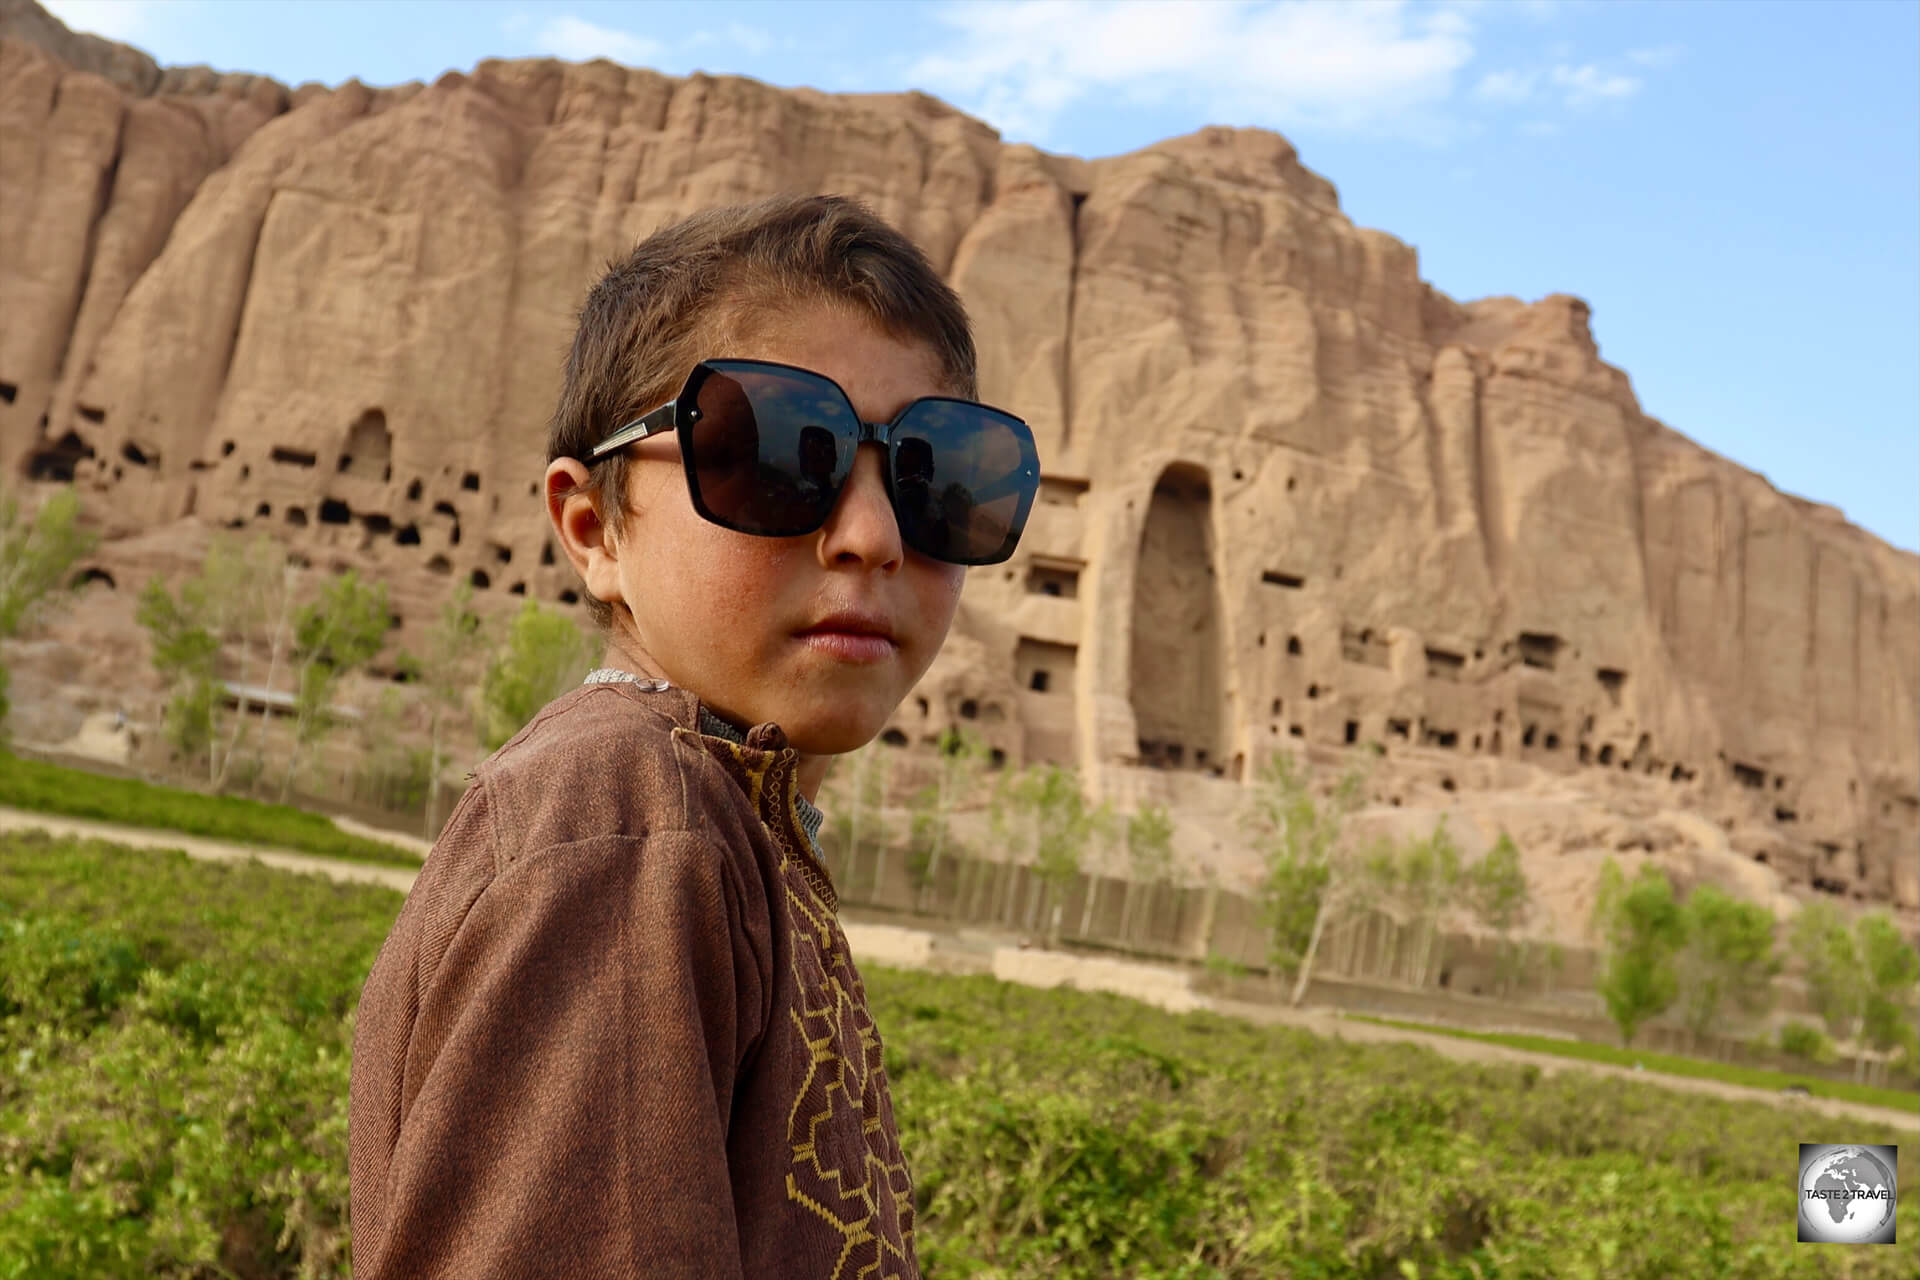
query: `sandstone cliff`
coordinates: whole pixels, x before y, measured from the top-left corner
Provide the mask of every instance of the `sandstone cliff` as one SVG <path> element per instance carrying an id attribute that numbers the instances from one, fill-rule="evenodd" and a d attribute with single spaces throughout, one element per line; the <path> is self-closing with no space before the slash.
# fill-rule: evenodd
<path id="1" fill-rule="evenodd" d="M 923 95 L 833 96 L 705 75 L 680 80 L 607 62 L 492 61 L 426 86 L 289 89 L 262 78 L 156 67 L 137 52 L 73 36 L 24 0 L 0 0 L 0 461 L 11 483 L 78 479 L 107 539 L 99 569 L 128 597 L 140 571 L 185 566 L 199 528 L 266 528 L 317 562 L 361 565 L 390 581 L 411 634 L 457 575 L 492 593 L 571 602 L 578 585 L 548 547 L 534 489 L 571 314 L 598 266 L 659 225 L 702 206 L 798 188 L 859 194 L 913 235 L 965 296 L 979 328 L 984 395 L 1035 424 L 1046 480 L 1018 559 L 970 576 L 954 640 L 893 728 L 913 741 L 966 717 L 1012 759 L 1074 759 L 1101 792 L 1223 813 L 1238 779 L 1276 746 L 1331 756 L 1372 741 L 1388 748 L 1376 798 L 1422 813 L 1504 794 L 1498 823 L 1532 831 L 1535 853 L 1635 847 L 1621 815 L 1676 815 L 1653 852 L 1711 847 L 1765 863 L 1768 882 L 1920 906 L 1920 562 L 1645 416 L 1624 373 L 1601 361 L 1578 299 L 1452 301 L 1422 282 L 1412 248 L 1345 219 L 1334 191 L 1275 134 L 1215 128 L 1109 160 L 1083 161 L 1004 144 L 983 124 Z M 130 606 L 94 605 L 92 651 L 40 678 L 140 682 Z"/>

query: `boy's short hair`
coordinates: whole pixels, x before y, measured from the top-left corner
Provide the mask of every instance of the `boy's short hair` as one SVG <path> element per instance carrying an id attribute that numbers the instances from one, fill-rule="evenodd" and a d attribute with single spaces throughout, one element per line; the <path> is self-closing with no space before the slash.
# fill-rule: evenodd
<path id="1" fill-rule="evenodd" d="M 814 301 L 841 305 L 867 317 L 893 338 L 924 342 L 935 356 L 951 394 L 976 398 L 976 352 L 964 305 L 918 248 L 861 202 L 837 195 L 788 196 L 701 212 L 652 234 L 609 268 L 585 299 L 550 429 L 547 461 L 570 456 L 588 465 L 587 490 L 599 491 L 604 522 L 621 531 L 626 524 L 626 458 L 623 450 L 590 462 L 586 453 L 616 428 L 673 398 L 698 360 L 732 354 L 728 347 L 755 333 L 755 315 L 779 314 Z M 610 626 L 612 608 L 588 592 L 585 597 L 596 627 Z"/>

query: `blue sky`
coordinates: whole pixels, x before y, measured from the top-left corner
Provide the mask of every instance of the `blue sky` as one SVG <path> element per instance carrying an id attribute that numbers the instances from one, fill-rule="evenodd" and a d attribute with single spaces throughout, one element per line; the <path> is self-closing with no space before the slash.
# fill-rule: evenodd
<path id="1" fill-rule="evenodd" d="M 1895 545 L 1920 550 L 1920 8 L 1901 0 L 1801 3 L 1599 0 L 1260 0 L 755 3 L 481 0 L 57 0 L 46 5 L 73 26 L 136 43 L 164 62 L 264 72 L 284 81 L 402 83 L 498 56 L 607 57 L 680 75 L 698 69 L 834 91 L 926 90 L 980 116 L 1010 139 L 1087 157 L 1122 153 L 1209 123 L 1269 126 L 1288 135 L 1308 166 L 1335 182 L 1348 216 L 1418 247 L 1424 277 L 1455 298 L 1571 292 L 1591 302 L 1602 356 L 1626 370 L 1646 411 L 1794 493 L 1832 504 Z"/>

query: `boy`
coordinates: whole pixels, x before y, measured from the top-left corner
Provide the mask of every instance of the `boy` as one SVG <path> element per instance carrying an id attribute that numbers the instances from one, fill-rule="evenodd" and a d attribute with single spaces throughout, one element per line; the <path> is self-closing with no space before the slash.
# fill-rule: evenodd
<path id="1" fill-rule="evenodd" d="M 944 643 L 968 565 L 1005 561 L 1019 541 L 1039 477 L 1032 435 L 1018 419 L 974 403 L 975 353 L 963 306 L 909 241 L 852 201 L 807 196 L 703 213 L 653 235 L 609 271 L 586 299 L 550 433 L 545 500 L 558 543 L 582 578 L 608 645 L 603 663 L 480 766 L 431 853 L 368 979 L 358 1014 L 350 1102 L 352 1249 L 359 1280 L 431 1276 L 916 1277 L 912 1183 L 898 1140 L 880 1046 L 819 854 L 816 796 L 832 758 L 871 741 Z"/>

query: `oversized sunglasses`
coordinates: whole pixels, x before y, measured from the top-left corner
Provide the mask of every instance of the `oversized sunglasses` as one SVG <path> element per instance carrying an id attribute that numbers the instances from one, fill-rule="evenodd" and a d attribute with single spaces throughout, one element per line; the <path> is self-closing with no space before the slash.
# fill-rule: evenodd
<path id="1" fill-rule="evenodd" d="M 877 442 L 886 449 L 885 482 L 904 543 L 926 556 L 957 565 L 983 565 L 1007 561 L 1017 546 L 1036 492 L 1040 472 L 1032 432 L 1020 418 L 972 401 L 939 396 L 915 399 L 887 423 L 863 422 L 840 385 L 821 374 L 789 365 L 748 359 L 714 359 L 697 364 L 676 398 L 619 428 L 590 450 L 589 460 L 669 429 L 676 430 L 692 505 L 705 520 L 745 534 L 776 537 L 809 535 L 822 527 L 845 487 L 860 443 Z"/>

